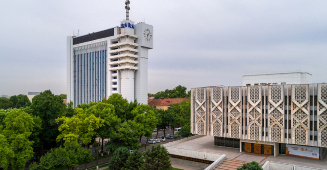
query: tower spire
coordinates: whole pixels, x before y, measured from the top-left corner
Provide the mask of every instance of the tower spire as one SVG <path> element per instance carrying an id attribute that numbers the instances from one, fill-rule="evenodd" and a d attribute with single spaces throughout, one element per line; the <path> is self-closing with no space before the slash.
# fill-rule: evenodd
<path id="1" fill-rule="evenodd" d="M 129 8 L 130 0 L 126 0 L 125 4 L 126 6 L 125 5 L 126 13 L 126 20 L 129 20 L 129 14 L 130 6 Z"/>

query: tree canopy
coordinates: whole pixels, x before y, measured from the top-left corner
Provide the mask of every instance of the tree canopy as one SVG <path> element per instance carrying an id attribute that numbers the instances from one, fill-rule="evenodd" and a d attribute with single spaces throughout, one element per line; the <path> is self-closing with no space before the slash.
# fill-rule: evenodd
<path id="1" fill-rule="evenodd" d="M 58 124 L 56 124 L 55 119 L 59 118 L 60 117 L 65 116 L 66 110 L 66 106 L 63 102 L 62 98 L 59 96 L 54 95 L 50 90 L 46 90 L 33 98 L 33 103 L 32 101 L 31 109 L 33 109 L 33 115 L 38 116 L 41 118 L 42 122 L 42 129 L 38 136 L 38 139 L 39 137 L 41 143 L 42 149 L 49 149 L 54 147 L 57 146 L 56 141 L 56 139 L 59 134 L 58 128 Z"/>
<path id="2" fill-rule="evenodd" d="M 3 146 L 5 147 L 0 149 L 3 150 L 3 154 L 9 156 L 3 160 L 4 166 L 8 166 L 9 161 L 11 166 L 13 169 L 24 169 L 26 162 L 32 158 L 33 154 L 33 150 L 32 146 L 33 142 L 29 140 L 29 136 L 30 136 L 33 130 L 34 124 L 33 117 L 27 113 L 19 109 L 8 109 L 5 118 L 3 122 L 4 126 L 0 128 L 0 137 L 1 147 Z"/>
<path id="3" fill-rule="evenodd" d="M 170 157 L 168 152 L 166 148 L 165 147 L 160 145 L 155 145 L 157 146 L 152 145 L 151 149 L 146 150 L 143 154 L 144 158 L 144 163 L 142 169 L 145 170 L 166 169 L 164 170 L 172 168 L 171 167 Z"/>
<path id="4" fill-rule="evenodd" d="M 186 92 L 187 88 L 183 86 L 179 85 L 177 86 L 173 89 L 171 90 L 172 89 L 167 89 L 164 91 L 156 92 L 158 93 L 154 94 L 155 99 L 164 98 L 189 98 L 191 94 Z"/>
<path id="5" fill-rule="evenodd" d="M 13 103 L 11 102 L 13 101 L 9 101 L 11 100 L 5 97 L 0 97 L 0 109 L 7 109 L 12 108 Z"/>
<path id="6" fill-rule="evenodd" d="M 15 108 L 19 108 L 29 106 L 31 105 L 31 103 L 27 96 L 25 95 L 20 94 L 16 96 L 16 95 L 10 97 L 10 101 L 13 103 L 12 107 Z"/>
<path id="7" fill-rule="evenodd" d="M 254 161 L 250 162 L 245 164 L 244 163 L 242 167 L 236 169 L 239 170 L 263 170 L 259 164 L 260 163 L 255 162 L 257 161 Z"/>

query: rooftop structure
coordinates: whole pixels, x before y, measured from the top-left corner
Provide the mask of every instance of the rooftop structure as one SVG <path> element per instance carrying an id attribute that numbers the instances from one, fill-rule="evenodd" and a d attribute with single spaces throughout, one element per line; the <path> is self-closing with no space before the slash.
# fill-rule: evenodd
<path id="1" fill-rule="evenodd" d="M 177 103 L 181 103 L 183 101 L 188 101 L 188 98 L 171 98 L 163 99 L 165 98 L 161 98 L 159 99 L 152 99 L 148 100 L 148 105 L 156 106 L 157 109 L 161 109 L 165 110 L 169 109 L 169 107 L 173 104 Z"/>
<path id="2" fill-rule="evenodd" d="M 311 74 L 307 72 L 287 72 L 283 73 L 273 73 L 259 74 L 255 74 L 243 75 L 243 81 L 242 85 L 244 86 L 249 85 L 270 84 L 310 84 L 312 80 L 311 81 L 312 74 Z"/>

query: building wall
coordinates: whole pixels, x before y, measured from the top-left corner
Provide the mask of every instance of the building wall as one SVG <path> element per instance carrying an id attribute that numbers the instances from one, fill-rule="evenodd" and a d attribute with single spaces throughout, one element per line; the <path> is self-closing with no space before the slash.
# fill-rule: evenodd
<path id="1" fill-rule="evenodd" d="M 286 73 L 279 73 L 263 74 L 243 75 L 243 86 L 250 84 L 252 85 L 264 83 L 271 83 L 271 84 L 275 83 L 279 84 L 283 83 L 290 84 L 308 84 L 312 83 L 311 80 L 312 75 L 310 73 L 304 72 L 290 72 Z"/>
<path id="2" fill-rule="evenodd" d="M 104 98 L 107 98 L 111 95 L 116 93 L 120 94 L 129 101 L 133 101 L 137 99 L 139 103 L 147 104 L 148 84 L 148 50 L 153 48 L 153 26 L 143 23 L 136 24 L 134 30 L 134 22 L 129 20 L 122 20 L 121 27 L 117 27 L 110 29 L 78 37 L 67 37 L 67 98 L 68 102 L 72 101 L 75 107 L 80 104 L 100 101 Z M 151 32 L 151 39 L 146 37 L 149 31 Z M 148 31 L 146 35 L 144 31 Z"/>
<path id="3" fill-rule="evenodd" d="M 206 135 L 256 141 L 283 143 L 312 146 L 327 147 L 327 84 L 302 84 L 300 85 L 271 85 L 263 86 L 259 85 L 253 86 L 229 87 L 205 87 L 192 89 L 191 94 L 191 131 L 193 134 Z"/>

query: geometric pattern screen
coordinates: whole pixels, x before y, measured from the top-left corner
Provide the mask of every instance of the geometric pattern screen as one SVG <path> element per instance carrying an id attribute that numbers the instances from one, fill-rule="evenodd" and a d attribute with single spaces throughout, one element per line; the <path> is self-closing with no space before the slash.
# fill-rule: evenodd
<path id="1" fill-rule="evenodd" d="M 195 94 L 195 117 L 196 118 L 195 125 L 196 123 L 195 129 L 195 133 L 196 131 L 198 135 L 206 135 L 206 89 L 204 88 L 197 88 Z"/>
<path id="2" fill-rule="evenodd" d="M 221 87 L 214 87 L 210 89 L 210 94 L 211 94 L 210 98 L 211 103 L 210 104 L 210 108 L 211 114 L 210 112 L 211 118 L 211 123 L 212 135 L 215 136 L 222 137 L 223 135 L 223 88 Z"/>
<path id="3" fill-rule="evenodd" d="M 228 125 L 230 133 L 230 137 L 233 138 L 241 138 L 242 120 L 242 94 L 241 87 L 229 87 L 229 93 L 228 112 Z"/>
<path id="4" fill-rule="evenodd" d="M 240 87 L 225 87 L 217 86 L 192 89 L 192 107 L 191 111 L 192 133 L 200 135 L 204 135 L 261 141 L 325 147 L 327 149 L 327 84 L 300 84 L 298 85 L 267 85 L 263 86 L 259 85 Z M 316 118 L 310 121 L 310 114 Z M 313 136 L 309 136 L 311 132 Z"/>
<path id="5" fill-rule="evenodd" d="M 327 147 L 327 84 L 319 84 L 318 87 L 318 100 L 317 109 L 318 123 L 317 121 L 318 127 L 318 146 L 325 147 Z"/>
<path id="6" fill-rule="evenodd" d="M 308 145 L 309 141 L 310 118 L 309 105 L 309 86 L 307 85 L 292 85 L 292 99 L 291 110 L 292 138 L 292 143 L 295 144 L 304 145 Z"/>
<path id="7" fill-rule="evenodd" d="M 248 139 L 253 140 L 261 140 L 262 128 L 262 108 L 261 86 L 249 86 L 247 90 L 248 94 L 247 95 L 247 115 L 248 135 Z"/>
<path id="8" fill-rule="evenodd" d="M 269 141 L 274 142 L 283 142 L 284 140 L 284 93 L 283 86 L 269 86 L 268 91 L 269 95 L 268 96 L 268 126 L 270 130 L 269 137 Z"/>

